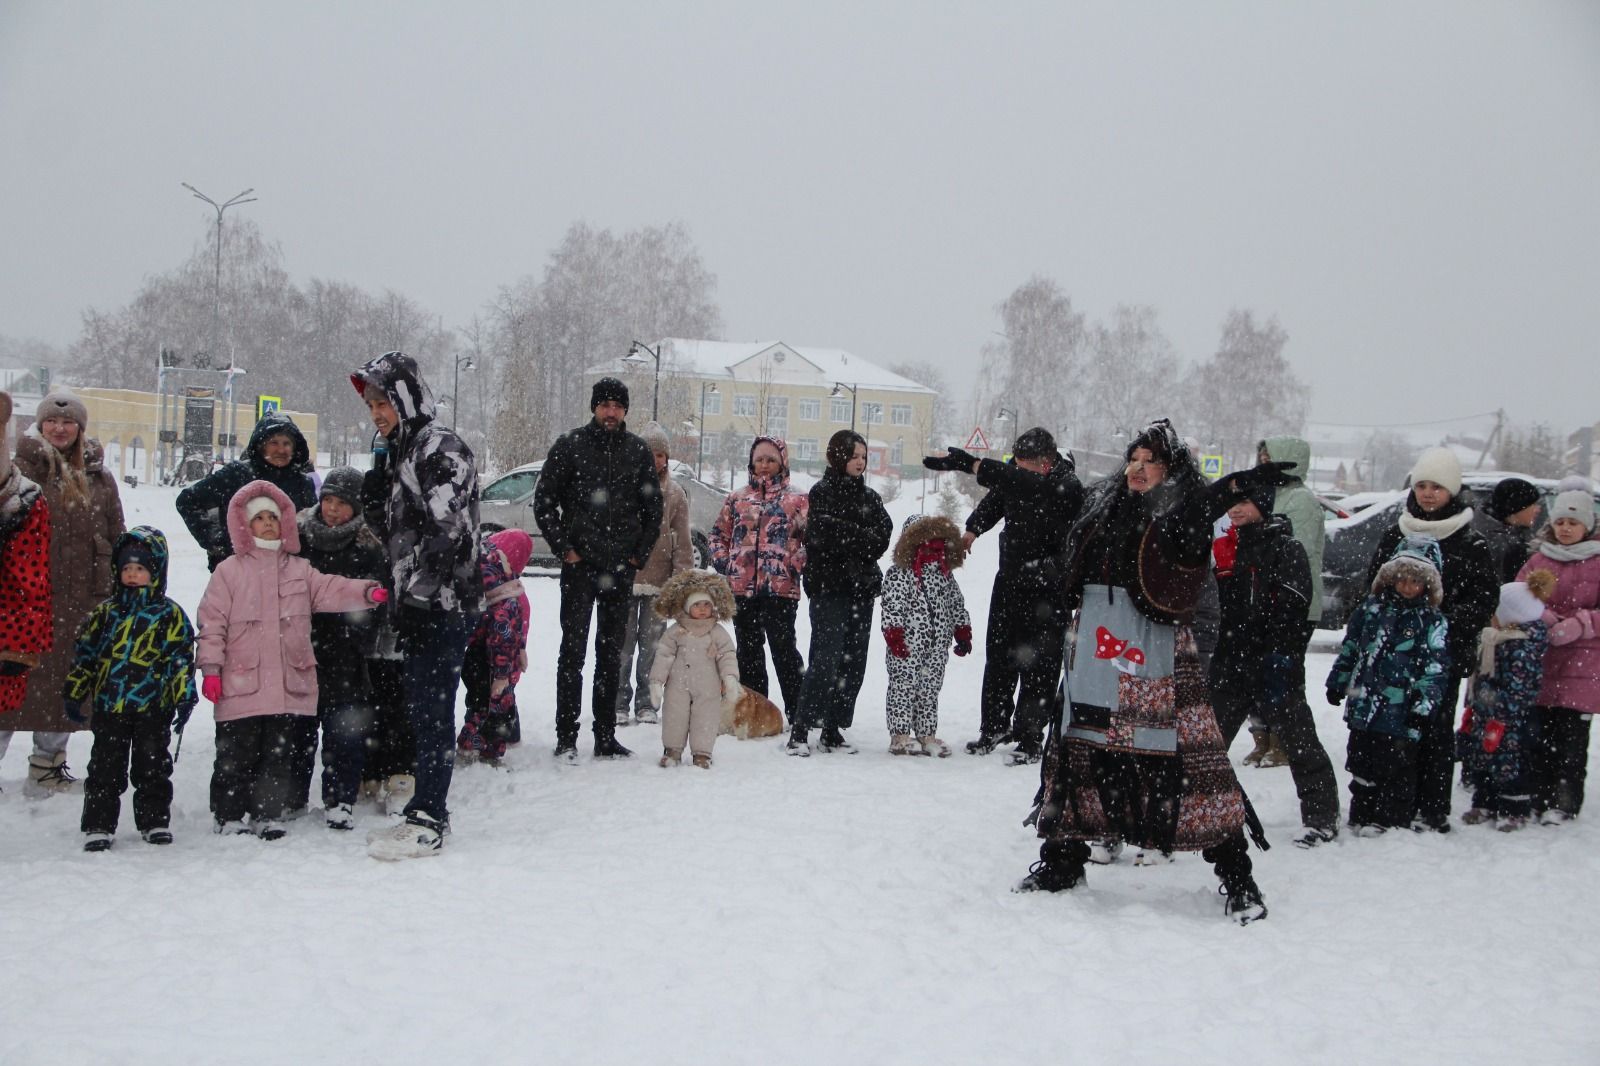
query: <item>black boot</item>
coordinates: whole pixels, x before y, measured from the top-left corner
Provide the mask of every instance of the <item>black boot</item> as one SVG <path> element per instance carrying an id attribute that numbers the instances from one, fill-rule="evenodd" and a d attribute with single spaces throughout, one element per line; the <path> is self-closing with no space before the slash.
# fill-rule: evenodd
<path id="1" fill-rule="evenodd" d="M 825 753 L 834 753 L 853 754 L 859 750 L 845 738 L 839 729 L 832 727 L 824 727 L 819 737 L 819 749 Z"/>
<path id="2" fill-rule="evenodd" d="M 791 729 L 789 738 L 784 747 L 787 755 L 800 757 L 809 757 L 812 753 L 809 741 L 808 730 L 802 723 L 796 721 Z"/>
<path id="3" fill-rule="evenodd" d="M 1086 879 L 1085 867 L 1082 860 L 1059 845 L 1047 844 L 1041 847 L 1040 859 L 1031 865 L 1028 874 L 1012 888 L 1014 892 L 1023 893 L 1039 891 L 1054 892 L 1070 890 L 1084 883 Z"/>
<path id="4" fill-rule="evenodd" d="M 1005 733 L 995 734 L 981 732 L 979 738 L 964 745 L 967 753 L 975 755 L 987 755 L 991 753 L 999 746 L 1009 741 L 1009 735 Z"/>
<path id="5" fill-rule="evenodd" d="M 1267 915 L 1267 909 L 1259 889 L 1251 877 L 1245 875 L 1243 879 L 1225 883 L 1219 887 L 1219 893 L 1225 896 L 1225 914 L 1237 921 L 1242 925 L 1264 919 Z"/>
<path id="6" fill-rule="evenodd" d="M 594 758 L 599 759 L 631 758 L 633 752 L 616 740 L 614 736 L 601 738 L 597 736 L 594 747 Z"/>

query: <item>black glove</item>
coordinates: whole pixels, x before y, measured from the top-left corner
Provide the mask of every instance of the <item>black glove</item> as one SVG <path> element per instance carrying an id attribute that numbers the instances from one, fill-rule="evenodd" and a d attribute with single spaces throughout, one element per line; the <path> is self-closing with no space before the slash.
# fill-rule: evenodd
<path id="1" fill-rule="evenodd" d="M 1341 690 L 1329 688 L 1326 693 L 1326 697 L 1329 704 L 1333 706 L 1340 706 L 1345 698 L 1345 693 Z"/>
<path id="2" fill-rule="evenodd" d="M 973 465 L 978 458 L 958 448 L 949 448 L 946 456 L 924 456 L 923 463 L 925 468 L 936 471 L 955 471 L 970 472 Z"/>
<path id="3" fill-rule="evenodd" d="M 376 508 L 381 510 L 388 500 L 388 478 L 385 472 L 375 467 L 364 473 L 360 495 L 363 511 Z"/>
<path id="4" fill-rule="evenodd" d="M 1271 653 L 1263 657 L 1261 681 L 1262 700 L 1266 706 L 1279 707 L 1285 704 L 1289 699 L 1290 680 L 1293 675 L 1293 661 L 1290 655 L 1280 653 Z"/>
<path id="5" fill-rule="evenodd" d="M 29 667 L 25 663 L 9 660 L 0 660 L 0 677 L 16 677 L 25 675 Z"/>
<path id="6" fill-rule="evenodd" d="M 88 717 L 84 710 L 82 701 L 69 699 L 64 699 L 64 710 L 66 718 L 71 722 L 80 726 L 88 724 Z"/>
<path id="7" fill-rule="evenodd" d="M 179 705 L 176 710 L 173 726 L 173 732 L 181 735 L 192 714 L 195 706 L 193 702 L 188 702 Z"/>

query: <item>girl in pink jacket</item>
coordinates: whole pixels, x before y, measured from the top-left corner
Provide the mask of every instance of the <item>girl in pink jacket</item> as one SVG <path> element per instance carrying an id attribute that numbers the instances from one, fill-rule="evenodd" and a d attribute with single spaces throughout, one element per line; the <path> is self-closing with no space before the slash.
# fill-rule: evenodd
<path id="1" fill-rule="evenodd" d="M 322 574 L 299 556 L 299 536 L 290 499 L 272 483 L 257 479 L 236 492 L 228 505 L 226 519 L 234 555 L 217 565 L 200 603 L 197 666 L 204 675 L 202 694 L 215 705 L 216 753 L 210 791 L 211 808 L 218 833 L 255 833 L 266 841 L 286 834 L 281 820 L 292 785 L 296 718 L 317 714 L 318 690 L 310 624 L 312 612 L 367 610 L 388 597 L 376 582 Z"/>

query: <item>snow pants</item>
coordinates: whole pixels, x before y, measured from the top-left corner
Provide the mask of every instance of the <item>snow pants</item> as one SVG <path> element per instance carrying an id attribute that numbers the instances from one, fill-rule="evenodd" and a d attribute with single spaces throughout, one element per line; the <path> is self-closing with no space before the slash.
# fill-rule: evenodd
<path id="1" fill-rule="evenodd" d="M 1455 731 L 1455 712 L 1459 700 L 1462 678 L 1451 678 L 1443 693 L 1441 703 L 1424 727 L 1416 749 L 1414 768 L 1414 815 L 1433 825 L 1448 821 L 1454 784 L 1453 777 L 1456 746 Z"/>
<path id="2" fill-rule="evenodd" d="M 1318 735 L 1310 709 L 1304 697 L 1303 657 L 1296 674 L 1290 681 L 1288 702 L 1277 706 L 1263 706 L 1251 694 L 1213 689 L 1212 705 L 1225 745 L 1231 745 L 1246 718 L 1258 713 L 1275 734 L 1288 756 L 1291 775 L 1299 800 L 1302 823 L 1309 827 L 1336 830 L 1339 822 L 1339 805 L 1335 775 L 1331 761 Z"/>
<path id="3" fill-rule="evenodd" d="M 811 640 L 809 662 L 801 694 L 800 711 L 794 720 L 807 728 L 846 729 L 852 725 L 856 699 L 863 684 L 872 633 L 875 595 L 870 594 L 828 594 L 810 599 Z"/>
<path id="4" fill-rule="evenodd" d="M 352 702 L 329 705 L 320 711 L 322 754 L 321 796 L 325 811 L 330 811 L 339 805 L 353 805 L 357 800 L 375 717 L 373 708 L 369 703 Z"/>
<path id="5" fill-rule="evenodd" d="M 80 828 L 84 833 L 115 833 L 119 819 L 122 797 L 131 779 L 134 789 L 135 826 L 141 831 L 168 827 L 173 793 L 171 778 L 173 764 L 169 754 L 170 724 L 163 713 L 152 713 L 98 714 L 93 717 L 93 743 L 84 786 L 84 800 Z"/>
<path id="6" fill-rule="evenodd" d="M 486 643 L 478 642 L 468 644 L 463 663 L 462 681 L 465 692 L 466 712 L 456 743 L 459 750 L 474 752 L 487 759 L 496 760 L 503 758 L 512 737 L 520 732 L 515 697 L 515 685 L 508 685 L 497 700 L 492 694 L 493 680 Z"/>
<path id="7" fill-rule="evenodd" d="M 934 648 L 930 639 L 921 639 L 920 644 L 908 639 L 909 657 L 901 659 L 891 653 L 887 655 L 888 682 L 886 707 L 888 730 L 891 735 L 914 734 L 919 737 L 936 736 L 938 724 L 938 701 L 948 660 L 945 642 Z"/>
<path id="8" fill-rule="evenodd" d="M 693 754 L 711 755 L 720 728 L 722 699 L 720 690 L 693 692 L 692 686 L 669 680 L 665 689 L 662 725 L 662 748 L 681 751 L 687 745 Z"/>
<path id="9" fill-rule="evenodd" d="M 1350 791 L 1349 822 L 1352 827 L 1367 825 L 1388 828 L 1410 828 L 1416 809 L 1416 791 L 1418 743 L 1407 738 L 1391 736 L 1365 730 L 1351 730 L 1347 750 L 1346 770 L 1351 774 Z"/>
<path id="10" fill-rule="evenodd" d="M 653 664 L 657 645 L 667 626 L 667 621 L 654 613 L 655 594 L 634 594 L 629 602 L 621 648 L 617 690 L 616 710 L 619 715 L 645 710 L 650 704 L 648 676 Z"/>
<path id="11" fill-rule="evenodd" d="M 1025 575 L 1002 569 L 995 578 L 985 639 L 985 661 L 981 695 L 981 734 L 992 737 L 1009 734 L 1014 740 L 1041 742 L 1060 682 L 1065 646 L 1066 624 L 1054 590 Z"/>
<path id="12" fill-rule="evenodd" d="M 800 601 L 762 592 L 754 596 L 738 598 L 734 624 L 738 666 L 742 684 L 765 696 L 770 694 L 766 658 L 769 645 L 776 670 L 786 717 L 792 721 L 798 713 L 801 701 L 804 673 L 804 662 L 798 650 L 795 624 Z"/>
<path id="13" fill-rule="evenodd" d="M 1574 816 L 1580 813 L 1584 798 L 1591 725 L 1591 717 L 1575 710 L 1557 707 L 1539 707 L 1536 712 L 1539 719 L 1539 736 L 1532 753 L 1533 805 L 1537 811 L 1558 810 Z"/>
<path id="14" fill-rule="evenodd" d="M 295 786 L 294 750 L 305 720 L 316 721 L 308 716 L 286 714 L 257 716 L 216 723 L 216 751 L 210 787 L 210 808 L 217 823 L 241 821 L 248 813 L 256 823 L 281 820 Z"/>

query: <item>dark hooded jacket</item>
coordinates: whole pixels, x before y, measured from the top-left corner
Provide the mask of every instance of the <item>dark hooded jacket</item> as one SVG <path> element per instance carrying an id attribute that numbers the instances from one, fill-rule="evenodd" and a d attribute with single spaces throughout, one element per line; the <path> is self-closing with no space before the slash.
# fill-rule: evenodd
<path id="1" fill-rule="evenodd" d="M 967 531 L 979 536 L 1004 518 L 999 544 L 1000 570 L 1008 584 L 1048 582 L 1053 591 L 1060 592 L 1059 568 L 1067 531 L 1082 508 L 1084 493 L 1070 457 L 1058 456 L 1049 473 L 1042 476 L 1012 464 L 983 458 L 977 472 L 977 482 L 990 490 L 964 523 Z"/>
<path id="2" fill-rule="evenodd" d="M 64 691 L 66 700 L 79 702 L 92 698 L 95 714 L 150 714 L 169 719 L 182 707 L 192 707 L 196 701 L 193 674 L 195 632 L 184 610 L 166 595 L 168 571 L 168 543 L 160 530 L 140 525 L 122 534 L 114 546 L 111 565 L 116 579 L 116 560 L 131 543 L 141 545 L 154 567 L 151 584 L 139 589 L 116 583 L 114 593 L 95 608 L 80 630 Z"/>
<path id="3" fill-rule="evenodd" d="M 352 384 L 363 397 L 368 386 L 381 389 L 401 419 L 388 440 L 388 452 L 375 464 L 363 489 L 364 516 L 374 535 L 384 543 L 395 602 L 401 608 L 476 614 L 482 609 L 483 593 L 479 564 L 479 488 L 474 454 L 454 432 L 436 422 L 433 396 L 412 358 L 395 350 L 371 360 L 351 376 Z"/>
<path id="4" fill-rule="evenodd" d="M 234 552 L 226 527 L 225 513 L 229 502 L 240 488 L 254 480 L 266 480 L 286 494 L 298 510 L 316 503 L 316 490 L 310 475 L 313 465 L 306 439 L 293 421 L 278 412 L 262 417 L 252 432 L 244 455 L 183 490 L 177 498 L 177 510 L 194 539 L 206 551 L 209 569 L 213 570 Z M 262 446 L 270 436 L 286 433 L 293 441 L 293 457 L 286 467 L 276 467 L 266 461 Z"/>
<path id="5" fill-rule="evenodd" d="M 376 656 L 378 639 L 385 609 L 381 606 L 375 610 L 344 613 L 326 612 L 313 613 L 311 621 L 311 641 L 316 656 L 319 704 L 323 708 L 371 700 L 366 660 Z M 387 557 L 382 543 L 375 537 L 361 514 L 338 527 L 330 527 L 322 520 L 320 504 L 301 511 L 297 516 L 301 555 L 320 573 L 351 578 L 384 581 L 388 575 Z"/>
<path id="6" fill-rule="evenodd" d="M 623 425 L 613 433 L 594 420 L 559 437 L 550 449 L 538 479 L 534 500 L 535 518 L 555 557 L 562 558 L 570 549 L 589 565 L 606 572 L 638 568 L 649 556 L 659 537 L 663 511 L 662 495 L 649 445 Z"/>
<path id="7" fill-rule="evenodd" d="M 1284 659 L 1298 659 L 1303 653 L 1303 633 L 1312 584 L 1306 550 L 1294 535 L 1291 521 L 1284 515 L 1274 514 L 1259 522 L 1238 526 L 1238 551 L 1231 569 L 1216 576 L 1220 608 L 1220 631 L 1209 671 L 1213 689 L 1250 694 L 1260 693 L 1268 670 L 1281 670 Z"/>
<path id="8" fill-rule="evenodd" d="M 803 577 L 806 594 L 812 597 L 838 595 L 876 597 L 882 585 L 882 573 L 876 562 L 889 549 L 895 528 L 878 493 L 866 484 L 864 478 L 850 476 L 831 466 L 809 492 L 806 540 L 807 559 Z"/>

